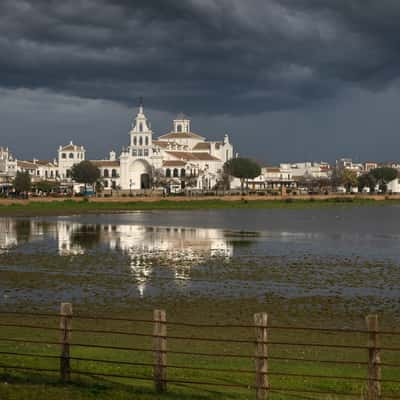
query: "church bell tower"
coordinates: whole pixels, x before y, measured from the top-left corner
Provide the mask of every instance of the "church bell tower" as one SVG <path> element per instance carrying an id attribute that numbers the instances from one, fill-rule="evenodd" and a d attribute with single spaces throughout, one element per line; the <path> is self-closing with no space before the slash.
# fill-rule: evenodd
<path id="1" fill-rule="evenodd" d="M 144 113 L 143 101 L 140 101 L 139 110 L 136 117 L 132 123 L 132 128 L 130 132 L 130 152 L 133 157 L 141 158 L 145 158 L 151 156 L 152 144 L 152 132 L 150 123 Z"/>

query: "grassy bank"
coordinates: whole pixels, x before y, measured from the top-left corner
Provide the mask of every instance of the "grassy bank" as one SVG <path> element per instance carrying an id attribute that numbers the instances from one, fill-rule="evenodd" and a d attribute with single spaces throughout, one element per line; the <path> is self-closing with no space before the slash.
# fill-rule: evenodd
<path id="1" fill-rule="evenodd" d="M 208 268 L 192 269 L 191 280 L 206 285 L 206 281 L 221 282 L 224 288 L 187 289 L 170 293 L 170 286 L 185 284 L 154 276 L 147 284 L 161 289 L 158 294 L 141 297 L 135 296 L 136 279 L 123 259 L 104 254 L 68 257 L 50 255 L 9 253 L 0 256 L 0 265 L 6 266 L 0 275 L 2 286 L 10 289 L 2 292 L 4 299 L 0 311 L 13 310 L 56 313 L 61 300 L 72 299 L 75 314 L 96 315 L 149 320 L 155 307 L 166 309 L 168 321 L 201 324 L 252 324 L 254 313 L 264 311 L 269 313 L 271 325 L 288 325 L 313 327 L 365 329 L 364 316 L 372 312 L 379 313 L 381 330 L 398 330 L 398 300 L 370 294 L 341 297 L 335 289 L 343 281 L 350 287 L 365 287 L 375 280 L 377 288 L 398 281 L 398 266 L 363 262 L 352 259 L 339 259 L 330 261 L 307 259 L 293 262 L 271 258 L 240 260 L 225 265 L 219 258 L 207 263 Z M 156 395 L 151 381 L 87 376 L 72 372 L 72 384 L 62 385 L 58 380 L 58 374 L 35 371 L 20 372 L 0 367 L 0 399 L 68 399 L 125 400 L 133 398 L 141 400 L 172 399 L 194 400 L 229 399 L 253 399 L 255 395 L 252 389 L 181 385 L 171 384 L 167 394 Z M 366 365 L 305 362 L 301 359 L 352 361 L 367 361 L 366 349 L 356 350 L 302 346 L 270 345 L 270 357 L 296 358 L 300 361 L 269 360 L 270 372 L 344 377 L 344 379 L 318 379 L 271 375 L 271 387 L 354 393 L 359 399 L 366 384 L 348 378 L 366 376 Z M 56 330 L 44 331 L 30 328 L 29 324 L 58 328 L 58 317 L 24 317 L 0 314 L 1 324 L 24 324 L 28 327 L 0 326 L 0 337 L 58 342 L 60 333 Z M 318 343 L 365 346 L 368 338 L 362 333 L 345 333 L 290 331 L 270 330 L 269 341 L 280 342 Z M 247 385 L 254 385 L 254 374 L 169 368 L 168 379 Z M 168 354 L 168 365 L 233 370 L 254 370 L 253 359 L 200 357 L 192 355 Z M 169 350 L 205 353 L 254 355 L 254 344 L 174 340 L 167 341 Z M 71 342 L 151 349 L 153 339 L 148 337 L 75 331 Z M 178 336 L 254 340 L 254 328 L 202 328 L 168 325 L 168 336 Z M 133 352 L 71 346 L 72 357 L 152 364 L 154 355 L 150 352 Z M 151 377 L 153 367 L 72 360 L 72 370 Z M 152 323 L 74 319 L 72 329 L 152 333 Z M 221 296 L 234 281 L 241 281 L 243 289 L 257 282 L 309 287 L 310 291 L 296 295 L 294 291 L 285 297 L 265 288 L 264 296 L 239 292 L 236 296 Z M 8 343 L 0 340 L 0 352 L 59 355 L 59 345 Z M 0 363 L 36 368 L 58 369 L 58 360 L 0 354 Z M 331 395 L 302 395 L 271 393 L 271 400 L 291 400 L 299 398 L 333 400 L 345 398 Z M 382 362 L 400 365 L 400 352 L 382 352 Z M 400 369 L 384 367 L 382 378 L 400 380 Z M 400 337 L 381 337 L 382 345 L 400 348 Z M 394 396 L 400 391 L 400 384 L 384 383 L 384 393 Z M 333 289 L 321 296 L 311 290 L 314 286 Z M 170 267 L 160 261 L 154 262 L 164 272 Z"/>
<path id="2" fill-rule="evenodd" d="M 346 206 L 358 206 L 385 205 L 400 204 L 400 199 L 377 200 L 364 198 L 353 198 L 337 197 L 339 198 L 315 199 L 296 199 L 292 198 L 275 200 L 265 200 L 246 198 L 235 200 L 211 199 L 192 200 L 182 199 L 177 200 L 117 201 L 75 200 L 53 201 L 44 201 L 14 202 L 0 203 L 0 216 L 28 216 L 70 214 L 97 213 L 144 210 L 185 210 L 208 209 L 220 209 L 233 208 L 238 209 L 261 208 L 276 208 L 299 209 L 319 207 Z"/>
<path id="3" fill-rule="evenodd" d="M 155 393 L 152 382 L 133 378 L 87 377 L 84 372 L 142 377 L 152 377 L 152 352 L 136 352 L 76 347 L 72 346 L 71 357 L 118 361 L 122 364 L 112 364 L 90 361 L 72 360 L 72 384 L 64 385 L 59 382 L 57 372 L 51 373 L 36 371 L 19 372 L 4 368 L 0 371 L 0 399 L 91 399 L 102 400 L 108 399 L 125 400 L 134 398 L 139 400 L 172 399 L 194 400 L 229 399 L 250 399 L 255 397 L 254 389 L 180 384 L 169 384 L 168 393 L 162 395 Z M 363 365 L 340 365 L 297 361 L 269 360 L 271 387 L 283 387 L 290 390 L 309 390 L 351 393 L 361 400 L 365 385 L 364 381 L 354 381 L 351 377 L 365 378 L 367 366 Z M 183 369 L 168 368 L 168 379 L 239 385 L 254 385 L 254 373 L 234 373 L 239 370 L 254 371 L 254 361 L 250 359 L 201 357 L 192 355 L 182 355 L 168 354 L 168 364 L 188 367 Z M 1 363 L 40 369 L 58 369 L 59 359 L 35 358 L 34 354 L 59 355 L 59 345 L 11 344 L 1 343 L 0 352 L 32 353 L 31 357 L 1 356 Z M 366 361 L 366 350 L 321 349 L 304 346 L 298 347 L 270 346 L 270 357 L 287 357 L 303 359 L 351 361 Z M 366 336 L 362 334 L 326 334 L 297 331 L 285 332 L 272 330 L 269 340 L 308 343 L 312 342 L 343 345 L 366 345 Z M 168 340 L 168 351 L 186 351 L 190 353 L 232 353 L 252 356 L 254 352 L 254 344 L 211 343 Z M 111 335 L 75 332 L 72 342 L 152 349 L 152 338 L 131 337 L 124 335 Z M 194 336 L 251 340 L 254 334 L 253 329 L 182 328 L 170 325 L 168 335 L 173 336 Z M 73 320 L 73 329 L 130 331 L 151 334 L 152 326 L 147 323 Z M 43 341 L 58 342 L 58 332 L 34 330 L 27 328 L 3 328 L 1 337 L 32 338 Z M 10 317 L 1 320 L 9 324 L 31 324 L 58 327 L 58 318 L 39 319 Z M 273 375 L 274 372 L 304 375 L 318 375 L 343 377 L 343 379 L 319 379 Z M 289 400 L 303 397 L 299 395 L 272 392 L 269 398 L 275 400 Z M 398 369 L 383 368 L 383 379 L 399 380 L 400 376 Z M 400 390 L 400 384 L 385 383 L 382 388 L 387 395 L 396 395 Z M 151 309 L 144 312 L 135 312 L 124 316 L 128 318 L 151 318 Z M 306 394 L 307 398 L 331 400 L 345 398 L 341 396 Z M 400 355 L 384 354 L 384 362 L 399 364 Z M 382 345 L 398 347 L 399 341 L 384 339 Z M 227 370 L 232 372 L 223 371 L 191 370 L 190 367 Z M 130 362 L 149 364 L 142 366 L 123 365 Z M 185 322 L 196 322 L 196 317 Z M 170 315 L 175 315 L 170 308 Z"/>

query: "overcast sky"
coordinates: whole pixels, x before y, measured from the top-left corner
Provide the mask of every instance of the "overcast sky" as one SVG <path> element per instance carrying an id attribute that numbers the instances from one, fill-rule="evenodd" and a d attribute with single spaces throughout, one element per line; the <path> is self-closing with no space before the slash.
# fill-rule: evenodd
<path id="1" fill-rule="evenodd" d="M 128 143 L 128 132 L 140 96 L 144 98 L 145 109 L 157 136 L 170 131 L 174 115 L 182 111 L 192 118 L 192 131 L 219 140 L 228 131 L 238 153 L 271 164 L 287 161 L 318 160 L 332 161 L 340 157 L 352 157 L 357 160 L 400 160 L 400 21 L 400 0 L 69 0 L 0 0 L 0 145 L 7 146 L 20 158 L 50 158 L 55 156 L 57 147 L 72 140 L 87 147 L 89 158 L 103 157 L 112 149 L 119 150 Z"/>

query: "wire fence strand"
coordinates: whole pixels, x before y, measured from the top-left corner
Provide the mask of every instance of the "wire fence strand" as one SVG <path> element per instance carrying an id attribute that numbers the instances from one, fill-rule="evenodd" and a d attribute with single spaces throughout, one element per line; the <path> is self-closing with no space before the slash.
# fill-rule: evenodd
<path id="1" fill-rule="evenodd" d="M 267 329 L 286 330 L 298 330 L 311 331 L 335 333 L 355 333 L 366 334 L 370 333 L 367 329 L 335 328 L 315 327 L 305 326 L 275 325 L 270 325 Z M 256 326 L 253 324 L 230 324 L 232 323 L 224 324 L 207 324 L 172 321 L 168 321 L 168 325 L 173 325 L 186 327 L 203 328 L 250 328 L 252 329 Z M 154 323 L 154 320 L 150 319 L 125 318 L 121 317 L 103 316 L 97 316 L 81 314 L 74 314 L 71 318 L 76 319 L 105 320 L 127 322 L 131 322 Z M 33 316 L 59 317 L 62 315 L 58 313 L 38 313 L 30 312 L 8 311 L 0 311 L 0 315 L 10 315 Z M 377 333 L 381 335 L 394 335 L 392 336 L 400 335 L 400 331 L 378 330 Z"/>
<path id="2" fill-rule="evenodd" d="M 235 324 L 208 324 L 138 318 L 87 315 L 83 314 L 65 315 L 61 313 L 49 313 L 10 311 L 0 311 L 0 328 L 7 332 L 7 328 L 21 329 L 22 335 L 27 336 L 23 330 L 27 329 L 80 334 L 101 335 L 104 343 L 85 343 L 87 339 L 85 335 L 68 336 L 68 349 L 83 348 L 75 353 L 68 351 L 68 364 L 69 372 L 75 375 L 109 378 L 164 382 L 168 384 L 254 390 L 263 390 L 273 393 L 286 392 L 298 397 L 295 393 L 313 396 L 343 396 L 360 398 L 360 394 L 349 391 L 331 390 L 320 385 L 321 381 L 330 388 L 332 381 L 347 382 L 342 388 L 356 388 L 360 382 L 365 386 L 379 382 L 389 393 L 382 396 L 381 399 L 400 399 L 390 394 L 391 389 L 395 394 L 395 388 L 400 387 L 400 380 L 393 370 L 382 378 L 380 373 L 376 375 L 357 376 L 362 366 L 370 373 L 370 368 L 400 368 L 399 360 L 391 358 L 382 362 L 379 358 L 371 363 L 371 352 L 400 352 L 400 348 L 394 341 L 380 346 L 377 341 L 372 341 L 371 336 L 386 335 L 397 338 L 400 332 L 387 330 L 349 329 L 279 325 Z M 29 351 L 32 346 L 22 349 L 20 345 L 60 346 L 62 341 L 30 338 L 25 339 L 16 335 L 12 337 L 0 337 L 0 342 L 17 344 L 16 350 L 0 348 L 0 356 L 4 356 L 5 363 L 0 362 L 0 368 L 6 370 L 60 373 L 60 369 L 45 368 L 30 366 L 37 359 L 47 359 L 65 363 L 65 355 L 55 355 L 53 350 L 44 352 Z M 113 329 L 100 329 L 82 326 L 79 322 L 78 327 L 49 326 L 49 322 L 26 320 L 18 323 L 18 319 L 1 318 L 10 315 L 21 317 L 51 318 L 100 321 L 117 321 L 125 324 L 113 324 Z M 310 340 L 300 341 L 295 337 L 290 340 L 270 340 L 267 335 L 258 337 L 254 333 L 264 329 L 289 332 L 315 332 L 319 334 Z M 196 328 L 196 332 L 189 329 L 190 334 L 159 334 L 156 329 L 153 333 L 139 332 L 130 323 L 162 324 L 166 326 L 189 328 Z M 127 359 L 118 360 L 117 351 L 153 354 L 154 361 Z M 113 337 L 111 343 L 109 335 L 120 335 L 130 337 L 141 337 L 149 340 L 138 340 L 138 344 L 144 343 L 144 346 L 129 346 L 130 340 L 126 344 L 117 341 L 122 338 Z M 90 357 L 85 349 L 113 350 L 111 357 Z M 255 346 L 253 352 L 245 354 L 229 350 L 232 344 Z M 240 364 L 240 360 L 252 361 L 256 360 L 256 364 L 271 362 L 267 369 L 258 370 L 246 367 L 248 364 Z M 210 336 L 197 332 L 197 328 L 225 328 L 229 334 L 214 333 Z M 297 386 L 302 382 L 305 388 L 270 386 L 267 376 L 272 378 L 272 382 L 295 382 Z M 309 369 L 301 370 L 297 369 L 302 363 L 319 365 L 326 364 L 321 374 Z M 255 385 L 241 382 L 240 375 L 261 375 L 265 380 L 257 380 Z M 255 339 L 247 338 L 242 331 L 239 337 L 235 337 L 230 329 L 236 328 L 245 330 L 252 328 Z M 86 368 L 80 369 L 81 363 L 110 364 L 109 372 L 96 371 L 92 364 L 82 364 Z M 352 344 L 362 336 L 356 336 L 349 342 L 341 341 L 347 334 L 362 335 L 367 334 L 364 344 L 360 343 Z M 215 358 L 214 364 L 196 365 L 192 359 L 199 357 Z M 199 346 L 199 351 L 190 349 L 187 342 L 214 343 L 218 346 Z M 157 368 L 177 370 L 168 380 L 164 374 L 156 375 Z M 337 360 L 323 357 L 323 349 L 331 349 L 339 355 Z M 355 367 L 342 374 L 342 369 L 327 369 L 331 366 L 347 365 Z M 233 363 L 228 366 L 221 365 L 220 360 L 239 359 L 236 369 Z M 165 346 L 155 347 L 154 342 L 165 343 L 172 340 L 173 346 L 171 350 Z M 238 379 L 230 380 L 217 374 L 239 374 Z M 135 371 L 147 372 L 149 368 L 153 371 L 153 376 L 135 375 Z M 270 352 L 272 348 L 277 347 L 277 353 L 272 355 L 265 351 L 258 351 L 261 345 Z M 186 376 L 185 371 L 205 372 L 192 379 L 194 372 Z M 345 334 L 339 341 L 332 341 L 333 335 Z M 305 386 L 309 380 L 315 380 L 319 383 L 309 387 Z M 133 368 L 127 368 L 127 374 L 119 373 L 119 369 L 125 366 Z M 180 357 L 173 357 L 171 363 L 167 363 L 166 354 Z M 287 371 L 283 371 L 283 363 L 290 363 Z M 362 352 L 366 358 L 362 360 L 358 352 Z M 248 346 L 236 346 L 243 351 Z M 310 350 L 311 357 L 307 357 L 306 349 Z M 281 346 L 287 347 L 282 354 Z M 180 349 L 175 342 L 185 347 Z M 190 357 L 190 362 L 186 361 L 186 356 Z M 211 351 L 202 351 L 203 348 Z M 15 365 L 19 363 L 28 365 Z"/>

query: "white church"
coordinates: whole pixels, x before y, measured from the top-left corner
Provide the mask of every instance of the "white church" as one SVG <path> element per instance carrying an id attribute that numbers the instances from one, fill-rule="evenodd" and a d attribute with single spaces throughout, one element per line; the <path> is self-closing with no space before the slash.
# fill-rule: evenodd
<path id="1" fill-rule="evenodd" d="M 224 163 L 233 157 L 233 147 L 226 133 L 222 141 L 207 141 L 205 137 L 192 132 L 190 119 L 181 114 L 173 122 L 171 131 L 156 138 L 154 137 L 150 122 L 144 112 L 143 105 L 140 105 L 138 112 L 133 122 L 129 133 L 130 139 L 129 146 L 123 148 L 118 157 L 116 151 L 111 151 L 108 159 L 98 160 L 91 160 L 99 169 L 101 173 L 101 179 L 105 192 L 114 190 L 129 191 L 143 190 L 165 186 L 171 189 L 181 190 L 187 188 L 202 190 L 212 189 L 221 178 Z M 43 180 L 58 180 L 65 184 L 72 184 L 71 171 L 73 165 L 86 159 L 86 151 L 83 146 L 74 144 L 71 140 L 69 144 L 59 147 L 57 159 L 52 161 L 35 159 L 27 161 L 16 160 L 16 170 L 29 172 L 34 181 Z"/>

